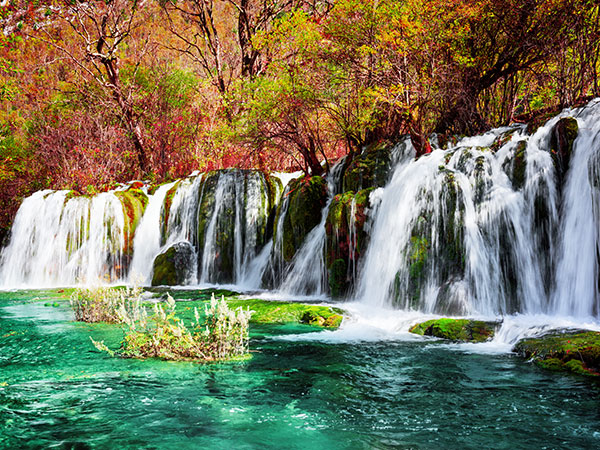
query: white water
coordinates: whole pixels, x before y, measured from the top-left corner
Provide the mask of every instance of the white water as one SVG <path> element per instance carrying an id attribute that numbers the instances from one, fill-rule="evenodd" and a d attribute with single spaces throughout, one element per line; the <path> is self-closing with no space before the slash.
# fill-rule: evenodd
<path id="1" fill-rule="evenodd" d="M 9 245 L 2 253 L 0 264 L 0 276 L 1 284 L 4 288 L 43 287 L 73 285 L 80 283 L 94 284 L 100 282 L 111 283 L 120 280 L 123 267 L 123 249 L 125 241 L 123 208 L 118 198 L 112 193 L 102 193 L 91 198 L 79 197 L 67 199 L 68 191 L 41 191 L 24 200 L 16 216 Z"/>
<path id="2" fill-rule="evenodd" d="M 560 116 L 575 115 L 581 127 L 563 188 L 556 185 L 554 168 L 548 148 L 549 134 L 558 117 L 529 137 L 520 127 L 495 130 L 485 135 L 467 138 L 446 150 L 439 149 L 417 160 L 399 158 L 389 185 L 373 193 L 369 225 L 370 245 L 361 266 L 349 268 L 359 276 L 356 299 L 355 318 L 346 322 L 339 332 L 352 336 L 405 336 L 412 321 L 441 314 L 469 316 L 502 317 L 504 322 L 490 347 L 508 345 L 518 337 L 560 326 L 595 326 L 599 312 L 598 273 L 600 194 L 598 179 L 600 172 L 600 105 L 595 101 L 587 109 L 563 112 Z M 83 283 L 133 281 L 138 272 L 148 282 L 154 256 L 176 242 L 189 241 L 199 254 L 199 281 L 214 284 L 219 274 L 218 256 L 222 251 L 219 233 L 229 233 L 233 266 L 230 283 L 249 289 L 260 288 L 265 270 L 278 263 L 282 279 L 275 279 L 276 297 L 300 298 L 327 296 L 327 277 L 323 256 L 325 222 L 330 202 L 321 213 L 321 223 L 310 232 L 287 270 L 281 258 L 283 221 L 289 200 L 284 194 L 274 242 L 264 242 L 263 223 L 269 210 L 263 196 L 264 179 L 232 171 L 219 174 L 203 236 L 198 236 L 198 215 L 206 192 L 205 175 L 195 175 L 178 183 L 166 224 L 160 223 L 167 186 L 160 187 L 151 199 L 136 232 L 130 274 L 124 273 L 124 217 L 120 202 L 113 193 L 65 201 L 67 192 L 42 191 L 24 200 L 14 223 L 10 242 L 0 257 L 0 286 L 5 287 L 39 287 Z M 526 171 L 523 185 L 517 187 L 509 175 L 519 143 L 526 142 Z M 513 135 L 494 152 L 483 149 L 509 130 Z M 428 255 L 419 271 L 414 268 L 415 255 L 425 248 Z M 448 258 L 449 249 L 454 243 L 460 256 Z M 331 181 L 330 199 L 339 183 Z M 356 231 L 350 224 L 351 244 Z"/>
<path id="3" fill-rule="evenodd" d="M 161 252 L 161 220 L 160 222 L 161 211 L 167 192 L 176 184 L 173 182 L 159 187 L 153 195 L 149 196 L 148 200 L 148 204 L 136 230 L 133 245 L 134 251 L 129 274 L 129 283 L 136 285 L 149 285 L 151 281 L 153 264 L 154 259 Z"/>
<path id="4" fill-rule="evenodd" d="M 552 299 L 552 312 L 559 315 L 574 315 L 580 317 L 588 317 L 599 313 L 598 273 L 599 267 L 598 263 L 600 222 L 599 184 L 593 181 L 594 176 L 599 181 L 600 166 L 598 157 L 600 150 L 600 104 L 596 102 L 596 107 L 586 109 L 578 116 L 579 134 L 574 144 L 574 151 L 571 161 L 564 192 L 563 209 L 561 215 L 560 242 L 556 275 L 556 286 Z"/>

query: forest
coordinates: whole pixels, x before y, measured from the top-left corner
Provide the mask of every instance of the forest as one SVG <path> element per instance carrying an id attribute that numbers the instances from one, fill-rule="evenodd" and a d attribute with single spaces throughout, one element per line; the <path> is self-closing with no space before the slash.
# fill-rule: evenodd
<path id="1" fill-rule="evenodd" d="M 234 167 L 294 171 L 320 175 L 345 154 L 349 160 L 366 145 L 409 135 L 419 155 L 430 151 L 428 137 L 435 131 L 439 139 L 480 132 L 496 126 L 548 116 L 568 105 L 575 105 L 600 94 L 600 8 L 594 0 L 161 0 L 37 1 L 5 0 L 0 5 L 0 227 L 5 235 L 22 198 L 39 189 L 72 189 L 84 193 L 103 192 L 119 182 L 138 179 L 161 183 L 200 170 Z"/>

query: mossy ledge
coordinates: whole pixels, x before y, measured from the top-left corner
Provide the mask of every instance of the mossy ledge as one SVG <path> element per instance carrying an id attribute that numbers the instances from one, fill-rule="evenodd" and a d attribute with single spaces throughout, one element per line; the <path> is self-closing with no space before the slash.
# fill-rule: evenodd
<path id="1" fill-rule="evenodd" d="M 490 322 L 467 319 L 439 318 L 416 324 L 409 329 L 410 332 L 418 335 L 431 336 L 458 342 L 484 342 L 492 339 L 500 322 Z"/>
<path id="2" fill-rule="evenodd" d="M 271 301 L 258 299 L 226 299 L 227 303 L 231 309 L 239 307 L 248 308 L 253 311 L 250 322 L 261 323 L 299 323 L 332 329 L 336 329 L 341 325 L 343 318 L 343 313 L 340 309 L 322 305 L 314 305 L 292 302 Z"/>
<path id="3" fill-rule="evenodd" d="M 250 319 L 250 323 L 274 324 L 293 323 L 298 323 L 330 329 L 337 329 L 341 324 L 345 314 L 341 309 L 329 306 L 294 302 L 274 301 L 259 299 L 248 299 L 240 298 L 237 292 L 222 289 L 216 290 L 172 290 L 162 287 L 154 287 L 147 290 L 160 297 L 169 292 L 175 300 L 208 301 L 213 291 L 216 297 L 224 296 L 228 306 L 232 309 L 239 307 L 248 308 L 253 312 Z"/>
<path id="4" fill-rule="evenodd" d="M 565 371 L 587 376 L 600 377 L 600 332 L 590 331 L 557 331 L 534 338 L 521 339 L 514 347 L 513 351 L 521 356 L 533 361 L 539 366 L 546 369 L 557 371 Z"/>

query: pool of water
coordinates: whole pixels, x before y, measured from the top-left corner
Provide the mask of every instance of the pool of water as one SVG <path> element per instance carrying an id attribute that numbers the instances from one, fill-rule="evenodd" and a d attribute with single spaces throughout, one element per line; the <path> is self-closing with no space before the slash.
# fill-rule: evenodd
<path id="1" fill-rule="evenodd" d="M 0 448 L 96 448 L 151 449 L 166 448 L 249 449 L 290 448 L 294 449 L 489 448 L 600 448 L 600 385 L 593 380 L 544 371 L 510 354 L 478 354 L 431 340 L 396 340 L 330 343 L 303 337 L 311 328 L 300 326 L 251 325 L 252 359 L 246 362 L 209 364 L 111 358 L 92 347 L 89 336 L 116 348 L 123 335 L 118 326 L 74 323 L 65 295 L 54 291 L 0 293 Z"/>

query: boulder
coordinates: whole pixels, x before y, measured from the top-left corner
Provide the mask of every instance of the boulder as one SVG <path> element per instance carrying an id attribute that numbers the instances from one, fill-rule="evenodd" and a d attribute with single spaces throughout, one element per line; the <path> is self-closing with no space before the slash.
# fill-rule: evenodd
<path id="1" fill-rule="evenodd" d="M 157 256 L 154 261 L 153 268 L 152 286 L 167 285 L 171 286 L 182 285 L 189 281 L 193 274 L 194 263 L 196 256 L 193 246 L 188 242 L 177 242 L 172 245 L 162 253 Z"/>

